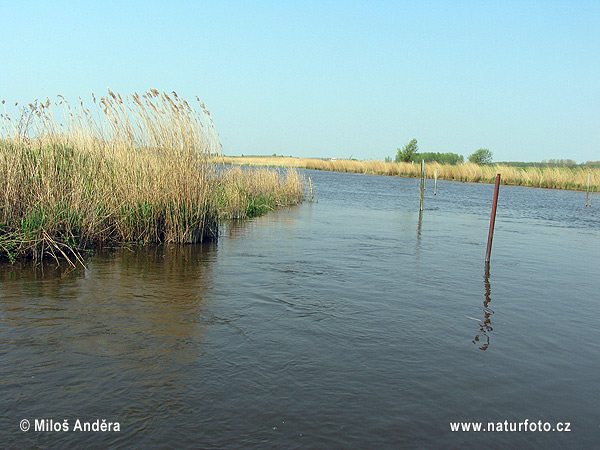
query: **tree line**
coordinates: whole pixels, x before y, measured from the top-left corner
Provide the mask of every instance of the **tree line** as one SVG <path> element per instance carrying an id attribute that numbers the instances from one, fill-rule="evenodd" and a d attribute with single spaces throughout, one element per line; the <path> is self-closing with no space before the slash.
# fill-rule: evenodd
<path id="1" fill-rule="evenodd" d="M 417 139 L 412 139 L 409 143 L 402 148 L 398 148 L 394 160 L 396 162 L 412 162 L 424 160 L 426 162 L 437 162 L 441 164 L 449 164 L 453 165 L 464 162 L 464 157 L 455 153 L 425 152 L 419 153 L 419 151 Z M 481 149 L 476 151 L 468 157 L 468 161 L 478 164 L 488 164 L 492 162 L 493 154 L 489 149 Z M 391 162 L 392 158 L 386 157 L 386 161 Z"/>

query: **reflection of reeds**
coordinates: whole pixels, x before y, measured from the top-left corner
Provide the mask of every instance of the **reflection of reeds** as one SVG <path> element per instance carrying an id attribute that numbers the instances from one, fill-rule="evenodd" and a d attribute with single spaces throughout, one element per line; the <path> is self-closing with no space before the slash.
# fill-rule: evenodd
<path id="1" fill-rule="evenodd" d="M 112 243 L 179 243 L 198 242 L 215 236 L 219 220 L 230 217 L 245 217 L 263 212 L 271 208 L 302 201 L 303 187 L 296 173 L 291 171 L 284 178 L 271 171 L 218 170 L 209 159 L 220 152 L 219 143 L 209 111 L 200 103 L 201 112 L 197 111 L 175 93 L 167 94 L 152 90 L 142 95 L 135 94 L 125 98 L 109 90 L 108 95 L 97 100 L 95 113 L 86 108 L 81 101 L 75 109 L 61 97 L 54 105 L 60 114 L 55 115 L 50 101 L 31 103 L 16 120 L 3 113 L 0 122 L 0 254 L 13 259 L 27 255 L 39 258 L 48 255 L 69 257 L 78 254 L 76 250 Z"/>
<path id="2" fill-rule="evenodd" d="M 503 165 L 479 165 L 471 163 L 452 165 L 444 165 L 436 163 L 426 163 L 426 169 L 427 177 L 432 179 L 438 167 L 438 178 L 457 181 L 494 183 L 496 173 L 502 173 L 502 184 L 559 189 L 565 189 L 586 190 L 588 173 L 591 172 L 592 186 L 600 185 L 600 169 L 580 167 L 576 168 L 562 167 L 515 167 Z M 218 159 L 228 164 L 265 166 L 292 167 L 320 170 L 411 177 L 420 177 L 420 164 L 386 162 L 371 160 L 360 161 L 354 160 L 326 160 L 311 158 L 274 157 L 225 157 Z"/>

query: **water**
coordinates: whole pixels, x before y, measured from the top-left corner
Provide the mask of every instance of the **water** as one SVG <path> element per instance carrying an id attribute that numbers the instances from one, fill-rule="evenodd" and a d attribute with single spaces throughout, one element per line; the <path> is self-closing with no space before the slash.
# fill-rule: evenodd
<path id="1" fill-rule="evenodd" d="M 228 224 L 216 243 L 177 248 L 125 249 L 94 255 L 85 268 L 12 266 L 0 266 L 0 437 L 7 448 L 475 448 L 595 448 L 600 434 L 600 321 L 598 267 L 600 260 L 600 213 L 598 207 L 585 208 L 585 193 L 501 186 L 489 277 L 483 267 L 493 185 L 439 182 L 437 197 L 429 180 L 423 215 L 418 214 L 418 180 L 310 171 L 319 201 L 276 212 L 246 223 Z M 570 423 L 570 432 L 451 432 L 450 422 L 525 422 Z M 104 419 L 120 424 L 120 432 L 72 432 L 76 420 L 91 422 Z M 34 432 L 35 419 L 67 420 L 69 432 Z M 19 431 L 20 420 L 29 419 L 32 429 Z"/>

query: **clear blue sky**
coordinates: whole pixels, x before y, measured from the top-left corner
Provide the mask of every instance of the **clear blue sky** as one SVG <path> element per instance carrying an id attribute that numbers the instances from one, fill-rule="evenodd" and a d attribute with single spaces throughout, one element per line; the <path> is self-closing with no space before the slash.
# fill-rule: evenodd
<path id="1" fill-rule="evenodd" d="M 600 1 L 328 1 L 52 1 L 28 2 L 0 0 L 0 99 L 22 103 L 62 94 L 73 102 L 79 95 L 87 102 L 93 93 L 105 96 L 107 87 L 124 95 L 153 88 L 173 92 L 191 101 L 197 94 L 210 108 L 226 154 L 281 154 L 299 156 L 374 158 L 389 156 L 416 137 L 421 151 L 455 152 L 467 156 L 479 148 L 491 149 L 495 160 L 532 161 L 553 158 L 570 158 L 580 162 L 600 159 Z"/>

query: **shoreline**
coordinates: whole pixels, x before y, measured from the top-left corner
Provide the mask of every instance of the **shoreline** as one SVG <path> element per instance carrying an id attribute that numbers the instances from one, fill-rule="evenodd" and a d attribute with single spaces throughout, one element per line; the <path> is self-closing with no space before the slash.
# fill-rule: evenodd
<path id="1" fill-rule="evenodd" d="M 590 190 L 598 192 L 600 184 L 600 168 L 572 168 L 556 166 L 538 167 L 517 167 L 499 164 L 483 165 L 468 163 L 454 165 L 434 163 L 426 163 L 426 178 L 434 179 L 436 167 L 438 171 L 438 180 L 494 184 L 497 172 L 501 174 L 501 185 L 508 185 L 552 189 L 586 191 L 587 185 L 588 173 L 591 174 Z M 359 173 L 386 176 L 398 176 L 408 178 L 420 178 L 420 164 L 386 162 L 371 160 L 362 161 L 341 159 L 333 159 L 327 160 L 312 158 L 255 156 L 249 157 L 241 156 L 223 156 L 217 158 L 219 162 L 233 165 L 267 167 L 284 167 L 352 173 Z"/>

